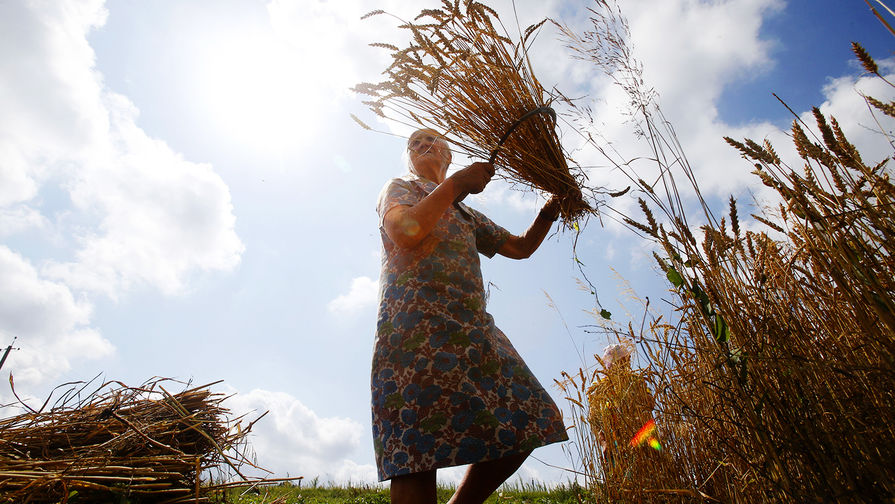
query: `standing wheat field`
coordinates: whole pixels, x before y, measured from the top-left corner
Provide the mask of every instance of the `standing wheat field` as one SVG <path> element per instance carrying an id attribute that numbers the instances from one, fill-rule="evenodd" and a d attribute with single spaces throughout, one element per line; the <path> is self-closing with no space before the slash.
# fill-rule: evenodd
<path id="1" fill-rule="evenodd" d="M 701 194 L 697 178 L 672 127 L 661 113 L 655 92 L 644 86 L 640 68 L 627 46 L 627 24 L 616 5 L 600 1 L 602 8 L 594 11 L 593 30 L 581 35 L 566 31 L 576 53 L 612 76 L 630 95 L 638 125 L 661 175 L 649 183 L 622 160 L 609 158 L 632 181 L 641 215 L 622 217 L 627 226 L 653 247 L 655 261 L 671 291 L 672 313 L 667 318 L 645 310 L 642 324 L 607 328 L 610 337 L 637 341 L 642 375 L 655 397 L 655 447 L 634 443 L 620 451 L 626 471 L 600 453 L 592 426 L 592 402 L 611 400 L 599 393 L 589 393 L 607 374 L 600 363 L 565 375 L 559 383 L 571 402 L 579 458 L 594 502 L 887 502 L 895 498 L 895 429 L 895 250 L 895 187 L 890 155 L 881 159 L 864 159 L 835 120 L 814 107 L 812 124 L 794 116 L 790 132 L 799 159 L 782 160 L 771 143 L 725 138 L 774 197 L 750 217 L 740 216 L 738 203 L 731 197 L 720 218 Z M 864 98 L 872 115 L 895 117 L 895 104 L 869 96 Z M 877 64 L 857 42 L 851 47 L 867 73 L 883 79 Z M 605 408 L 607 417 L 623 414 L 619 407 Z M 689 223 L 695 217 L 704 223 L 697 228 Z"/>

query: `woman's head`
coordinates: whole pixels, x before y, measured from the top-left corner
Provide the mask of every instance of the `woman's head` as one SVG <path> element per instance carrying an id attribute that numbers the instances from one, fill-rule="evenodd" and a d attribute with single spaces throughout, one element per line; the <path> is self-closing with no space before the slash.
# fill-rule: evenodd
<path id="1" fill-rule="evenodd" d="M 629 362 L 634 349 L 633 344 L 630 340 L 624 339 L 621 343 L 608 345 L 605 349 L 601 360 L 602 360 L 605 368 L 608 369 L 621 362 Z"/>
<path id="2" fill-rule="evenodd" d="M 432 129 L 424 128 L 416 131 L 409 136 L 407 145 L 408 159 L 408 168 L 415 174 L 439 183 L 443 181 L 452 158 L 450 149 L 447 143 L 439 133 Z"/>

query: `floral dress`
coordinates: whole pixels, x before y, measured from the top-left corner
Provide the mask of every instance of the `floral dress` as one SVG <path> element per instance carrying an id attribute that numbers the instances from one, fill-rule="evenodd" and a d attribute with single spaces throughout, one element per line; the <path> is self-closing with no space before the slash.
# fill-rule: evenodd
<path id="1" fill-rule="evenodd" d="M 485 309 L 485 296 L 478 254 L 491 258 L 511 235 L 482 214 L 462 204 L 450 207 L 427 237 L 412 249 L 400 249 L 389 239 L 382 226 L 383 215 L 396 206 L 416 204 L 438 186 L 434 182 L 412 175 L 390 181 L 383 189 L 378 204 L 383 251 L 377 328 L 371 372 L 373 441 L 380 481 L 411 473 L 502 458 L 568 439 L 559 409 Z"/>

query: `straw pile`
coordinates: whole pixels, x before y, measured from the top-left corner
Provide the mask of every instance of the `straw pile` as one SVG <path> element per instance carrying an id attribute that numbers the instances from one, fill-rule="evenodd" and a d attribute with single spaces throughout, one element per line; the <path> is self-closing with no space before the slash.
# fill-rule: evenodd
<path id="1" fill-rule="evenodd" d="M 168 380 L 159 379 L 137 388 L 129 388 L 117 382 L 107 382 L 92 393 L 84 395 L 89 383 L 68 389 L 47 412 L 29 409 L 27 413 L 0 420 L 0 502 L 109 502 L 124 498 L 138 498 L 140 502 L 207 502 L 206 494 L 215 486 L 200 485 L 200 476 L 204 471 L 228 469 L 239 473 L 239 466 L 247 462 L 239 450 L 252 426 L 231 428 L 224 418 L 229 411 L 220 406 L 225 397 L 207 390 L 212 384 L 194 388 L 172 395 L 161 385 Z"/>
<path id="2" fill-rule="evenodd" d="M 593 210 L 582 194 L 586 175 L 579 169 L 571 170 L 556 133 L 556 115 L 549 106 L 553 101 L 534 75 L 526 53 L 544 21 L 528 27 L 517 44 L 510 39 L 496 12 L 486 5 L 473 1 L 443 0 L 443 9 L 423 9 L 413 22 L 405 22 L 399 27 L 412 33 L 410 44 L 403 49 L 388 43 L 375 43 L 371 45 L 392 50 L 393 63 L 384 71 L 387 79 L 377 84 L 365 83 L 357 85 L 353 90 L 375 98 L 364 102 L 378 115 L 415 127 L 428 127 L 444 133 L 448 141 L 471 156 L 490 160 L 498 166 L 498 176 L 526 187 L 559 196 L 564 221 L 569 224 Z M 374 11 L 363 17 L 384 14 L 384 11 Z M 362 127 L 369 127 L 355 117 Z"/>

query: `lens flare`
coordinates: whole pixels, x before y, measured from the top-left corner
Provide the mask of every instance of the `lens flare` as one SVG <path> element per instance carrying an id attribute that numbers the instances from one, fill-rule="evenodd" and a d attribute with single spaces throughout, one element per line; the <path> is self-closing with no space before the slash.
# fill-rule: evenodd
<path id="1" fill-rule="evenodd" d="M 421 227 L 418 221 L 414 219 L 407 217 L 401 223 L 402 230 L 406 236 L 412 237 L 417 235 L 420 231 Z"/>
<path id="2" fill-rule="evenodd" d="M 655 422 L 651 419 L 637 432 L 630 442 L 630 446 L 633 447 L 639 446 L 650 439 L 656 428 Z"/>
<path id="3" fill-rule="evenodd" d="M 663 448 L 657 438 L 654 435 L 656 428 L 655 422 L 651 419 L 637 432 L 630 442 L 630 447 L 636 447 L 642 445 L 645 441 L 648 446 L 658 451 L 659 451 Z"/>

